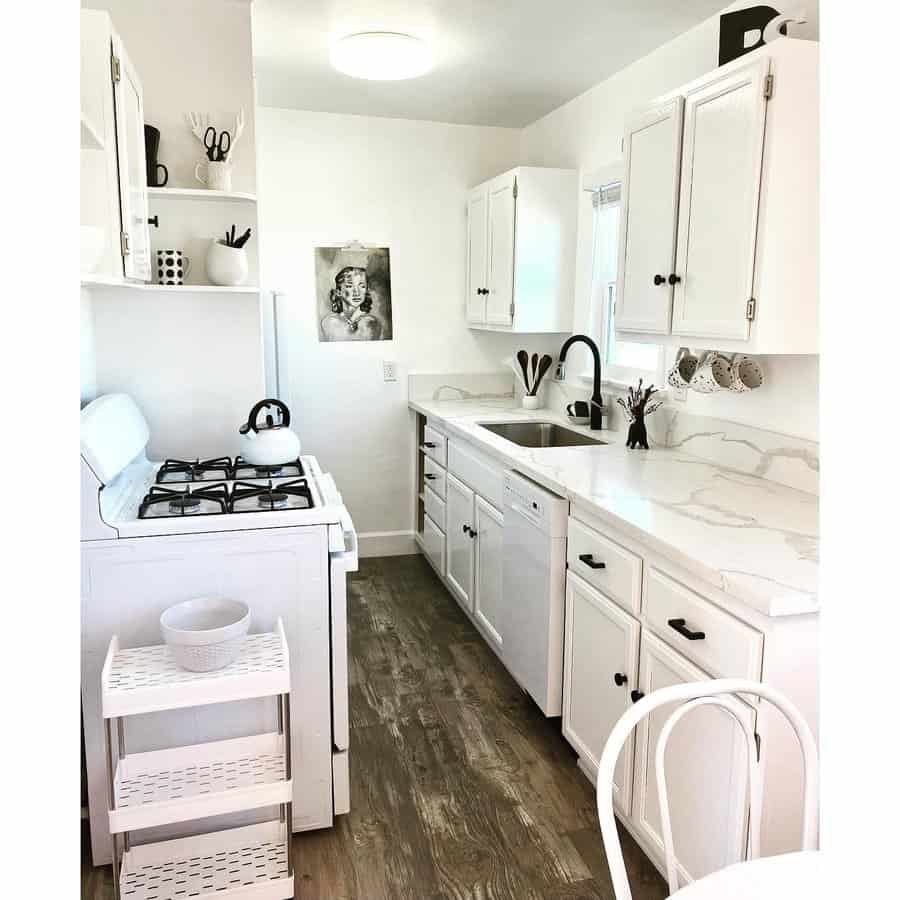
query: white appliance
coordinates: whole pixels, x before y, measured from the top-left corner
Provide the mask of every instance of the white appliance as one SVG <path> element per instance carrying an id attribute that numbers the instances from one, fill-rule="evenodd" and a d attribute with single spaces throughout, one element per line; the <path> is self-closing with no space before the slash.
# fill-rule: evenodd
<path id="1" fill-rule="evenodd" d="M 332 480 L 310 455 L 280 466 L 258 467 L 237 458 L 155 462 L 145 456 L 150 431 L 140 410 L 127 395 L 115 394 L 98 398 L 81 413 L 82 698 L 93 860 L 96 865 L 111 862 L 111 843 L 108 831 L 105 742 L 100 707 L 100 673 L 110 637 L 116 633 L 123 647 L 160 644 L 159 614 L 175 603 L 198 596 L 221 596 L 245 602 L 251 608 L 251 633 L 273 630 L 282 617 L 291 656 L 294 831 L 333 825 L 333 816 L 349 810 L 346 574 L 358 568 L 357 539 L 352 521 Z M 255 734 L 277 727 L 271 704 L 250 700 L 134 717 L 126 725 L 126 753 Z M 192 832 L 190 826 L 148 830 L 147 839 Z M 257 814 L 225 817 L 223 824 L 243 824 L 270 816 L 264 809 Z"/>
<path id="2" fill-rule="evenodd" d="M 568 501 L 548 491 L 516 472 L 506 470 L 503 483 L 504 541 L 502 595 L 504 599 L 500 632 L 503 636 L 503 659 L 512 675 L 534 700 L 546 716 L 561 716 L 566 562 L 566 540 Z"/>

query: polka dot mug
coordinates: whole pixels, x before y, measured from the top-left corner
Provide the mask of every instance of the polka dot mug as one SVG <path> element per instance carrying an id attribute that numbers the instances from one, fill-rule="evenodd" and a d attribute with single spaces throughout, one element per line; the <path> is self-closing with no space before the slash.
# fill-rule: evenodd
<path id="1" fill-rule="evenodd" d="M 184 285 L 184 280 L 190 270 L 191 261 L 182 251 L 173 249 L 165 250 L 157 250 L 157 283 L 164 285 Z"/>

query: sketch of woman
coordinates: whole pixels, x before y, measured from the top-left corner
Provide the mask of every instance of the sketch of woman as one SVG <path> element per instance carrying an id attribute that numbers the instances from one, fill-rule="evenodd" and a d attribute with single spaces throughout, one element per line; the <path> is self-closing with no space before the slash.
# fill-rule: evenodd
<path id="1" fill-rule="evenodd" d="M 375 316 L 371 315 L 372 300 L 368 287 L 367 271 L 364 267 L 346 266 L 335 275 L 334 288 L 330 292 L 330 298 L 332 313 L 321 320 L 321 327 L 324 341 L 371 340 L 380 340 L 382 335 L 382 324 Z"/>

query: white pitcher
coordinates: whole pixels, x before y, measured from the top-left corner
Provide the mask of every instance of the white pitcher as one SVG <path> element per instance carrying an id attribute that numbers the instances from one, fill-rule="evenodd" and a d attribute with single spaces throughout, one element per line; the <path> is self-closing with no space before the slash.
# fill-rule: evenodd
<path id="1" fill-rule="evenodd" d="M 195 178 L 211 190 L 222 191 L 231 191 L 231 179 L 232 165 L 228 160 L 224 161 L 200 161 L 195 168 Z M 200 173 L 201 168 L 205 168 L 207 174 L 203 178 Z"/>

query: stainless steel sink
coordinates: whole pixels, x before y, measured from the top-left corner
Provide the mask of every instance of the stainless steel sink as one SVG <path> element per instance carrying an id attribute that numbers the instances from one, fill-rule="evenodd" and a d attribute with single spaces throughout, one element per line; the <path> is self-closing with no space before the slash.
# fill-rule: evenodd
<path id="1" fill-rule="evenodd" d="M 602 445 L 607 443 L 553 423 L 545 422 L 515 422 L 511 423 L 483 424 L 479 426 L 493 433 L 520 446 L 532 448 L 547 448 L 594 445 Z"/>

